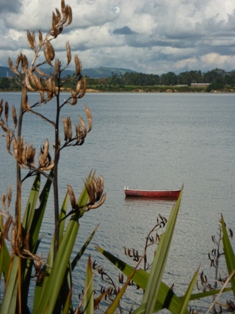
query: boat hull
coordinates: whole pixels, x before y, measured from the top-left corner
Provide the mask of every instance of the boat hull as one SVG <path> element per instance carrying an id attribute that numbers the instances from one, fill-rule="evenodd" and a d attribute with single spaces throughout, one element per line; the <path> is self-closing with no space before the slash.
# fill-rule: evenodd
<path id="1" fill-rule="evenodd" d="M 143 190 L 131 189 L 127 188 L 129 189 L 124 189 L 124 194 L 125 192 L 126 197 L 144 197 L 162 199 L 178 199 L 179 193 L 180 195 L 180 190 Z"/>

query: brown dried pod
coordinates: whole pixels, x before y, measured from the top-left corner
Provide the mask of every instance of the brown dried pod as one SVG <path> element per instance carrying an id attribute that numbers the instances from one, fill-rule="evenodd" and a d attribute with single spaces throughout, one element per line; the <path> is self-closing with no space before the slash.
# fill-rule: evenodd
<path id="1" fill-rule="evenodd" d="M 67 42 L 66 45 L 67 59 L 67 66 L 71 61 L 71 50 L 69 42 Z"/>
<path id="2" fill-rule="evenodd" d="M 8 234 L 9 232 L 9 228 L 10 230 L 11 225 L 13 222 L 13 220 L 11 216 L 8 216 L 8 217 L 4 226 L 3 231 L 3 235 L 8 241 L 9 239 Z"/>
<path id="3" fill-rule="evenodd" d="M 6 146 L 8 153 L 12 155 L 10 148 L 12 138 L 11 133 L 9 130 L 7 130 L 6 135 Z"/>
<path id="4" fill-rule="evenodd" d="M 23 164 L 26 165 L 27 165 L 27 152 L 28 146 L 26 142 L 23 147 L 21 159 Z"/>
<path id="5" fill-rule="evenodd" d="M 17 234 L 16 227 L 14 226 L 12 227 L 11 236 L 11 243 L 13 251 L 14 253 L 16 250 L 16 238 Z"/>
<path id="6" fill-rule="evenodd" d="M 70 141 L 72 138 L 72 125 L 70 117 L 68 117 L 67 120 L 67 137 Z"/>
<path id="7" fill-rule="evenodd" d="M 77 103 L 77 97 L 72 97 L 72 101 L 68 103 L 71 105 L 76 105 Z"/>
<path id="8" fill-rule="evenodd" d="M 2 207 L 5 212 L 6 210 L 6 196 L 4 193 L 2 196 Z"/>
<path id="9" fill-rule="evenodd" d="M 76 209 L 76 198 L 73 190 L 71 186 L 72 185 L 68 185 L 68 193 L 70 197 L 70 200 L 72 209 Z"/>
<path id="10" fill-rule="evenodd" d="M 14 157 L 17 161 L 18 154 L 18 151 L 17 142 L 14 136 L 12 140 L 13 144 L 13 149 Z"/>
<path id="11" fill-rule="evenodd" d="M 82 130 L 86 132 L 87 134 L 86 129 L 86 125 L 83 119 L 81 119 L 83 118 L 79 116 L 78 118 L 79 118 L 80 123 Z"/>
<path id="12" fill-rule="evenodd" d="M 6 132 L 8 131 L 8 128 L 5 124 L 3 120 L 0 120 L 0 125 L 5 133 Z"/>
<path id="13" fill-rule="evenodd" d="M 67 133 L 68 135 L 67 119 L 67 118 L 62 117 L 63 124 L 64 130 L 64 139 L 66 142 L 68 138 Z"/>
<path id="14" fill-rule="evenodd" d="M 16 109 L 13 105 L 12 107 L 12 114 L 14 126 L 16 129 L 17 125 L 17 118 Z"/>
<path id="15" fill-rule="evenodd" d="M 38 79 L 36 75 L 31 71 L 28 70 L 27 73 L 29 76 L 30 81 L 35 89 L 38 89 Z"/>
<path id="16" fill-rule="evenodd" d="M 55 60 L 54 71 L 54 77 L 57 78 L 59 74 L 60 70 L 60 63 L 59 59 L 57 59 Z"/>
<path id="17" fill-rule="evenodd" d="M 4 112 L 5 114 L 5 121 L 8 122 L 9 111 L 9 107 L 8 102 L 5 102 Z"/>
<path id="18" fill-rule="evenodd" d="M 7 192 L 7 196 L 8 204 L 7 205 L 9 209 L 11 203 L 12 197 L 12 187 L 10 187 Z"/>
<path id="19" fill-rule="evenodd" d="M 31 85 L 29 74 L 30 73 L 26 73 L 25 76 L 25 80 L 24 81 L 26 86 L 28 90 L 32 91 L 36 91 L 35 90 Z M 24 109 L 26 110 L 25 107 Z"/>
<path id="20" fill-rule="evenodd" d="M 30 33 L 27 29 L 27 38 L 29 46 L 31 49 L 35 50 L 36 44 L 35 35 L 33 31 L 31 35 Z"/>
<path id="21" fill-rule="evenodd" d="M 34 165 L 34 159 L 36 150 L 35 149 L 32 145 L 30 145 L 27 151 L 27 163 L 33 165 Z"/>
<path id="22" fill-rule="evenodd" d="M 38 31 L 39 41 L 40 46 L 44 45 L 43 44 L 43 36 L 40 30 Z"/>
<path id="23" fill-rule="evenodd" d="M 22 94 L 22 106 L 23 110 L 28 111 L 30 110 L 30 106 L 28 100 L 27 92 L 25 91 L 23 91 Z"/>
<path id="24" fill-rule="evenodd" d="M 66 6 L 67 19 L 67 23 L 66 26 L 70 25 L 72 22 L 72 10 L 70 6 Z"/>
<path id="25" fill-rule="evenodd" d="M 75 91 L 75 92 L 77 96 L 80 91 L 81 87 L 81 80 L 78 80 Z"/>
<path id="26" fill-rule="evenodd" d="M 81 98 L 85 95 L 86 91 L 86 78 L 83 76 L 81 80 L 82 80 L 82 91 L 78 97 L 79 98 Z"/>
<path id="27" fill-rule="evenodd" d="M 60 12 L 56 7 L 55 11 L 56 9 L 57 20 L 58 22 L 56 23 L 59 23 L 61 19 L 61 13 Z"/>
<path id="28" fill-rule="evenodd" d="M 75 65 L 75 70 L 76 76 L 79 76 L 81 74 L 82 70 L 82 64 L 78 56 L 79 55 L 75 55 L 74 59 Z"/>
<path id="29" fill-rule="evenodd" d="M 13 65 L 11 58 L 9 56 L 8 61 L 8 63 L 10 68 L 12 72 L 18 75 L 19 75 L 19 73 L 15 68 Z"/>
<path id="30" fill-rule="evenodd" d="M 65 10 L 65 1 L 63 0 L 61 0 L 61 11 L 64 12 Z"/>
<path id="31" fill-rule="evenodd" d="M 92 117 L 90 109 L 86 106 L 85 105 L 85 110 L 88 122 L 88 128 L 87 132 L 90 132 L 92 128 Z"/>
<path id="32" fill-rule="evenodd" d="M 17 71 L 18 73 L 18 69 L 20 62 L 21 62 L 23 57 L 22 53 L 20 53 L 17 58 L 16 61 L 15 68 Z"/>
<path id="33" fill-rule="evenodd" d="M 89 211 L 91 209 L 97 209 L 99 207 L 105 202 L 106 198 L 106 194 L 103 194 L 98 203 L 93 204 L 88 206 Z"/>
<path id="34" fill-rule="evenodd" d="M 45 45 L 44 51 L 44 55 L 47 63 L 52 66 L 51 61 L 54 59 L 55 55 L 54 49 L 49 41 L 47 41 Z"/>
<path id="35" fill-rule="evenodd" d="M 2 107 L 3 101 L 3 99 L 1 99 L 0 102 L 0 117 L 1 117 L 3 110 L 3 105 Z"/>
<path id="36" fill-rule="evenodd" d="M 27 55 L 22 55 L 22 63 L 21 61 L 22 67 L 22 73 L 25 73 L 28 69 L 28 60 L 26 56 Z"/>

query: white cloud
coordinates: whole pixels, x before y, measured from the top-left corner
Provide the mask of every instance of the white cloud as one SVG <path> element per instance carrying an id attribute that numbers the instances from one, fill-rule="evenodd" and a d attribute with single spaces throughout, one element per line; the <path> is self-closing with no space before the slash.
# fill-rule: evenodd
<path id="1" fill-rule="evenodd" d="M 198 70 L 207 71 L 215 67 L 220 67 L 226 70 L 235 69 L 235 37 L 234 33 L 235 23 L 235 1 L 231 0 L 150 0 L 146 2 L 139 0 L 79 0 L 65 0 L 73 9 L 73 24 L 66 28 L 54 46 L 58 50 L 57 55 L 63 60 L 65 56 L 64 49 L 66 41 L 69 40 L 72 50 L 81 57 L 84 67 L 112 66 L 129 68 L 138 71 L 149 73 L 163 73 L 168 70 L 179 72 L 186 70 Z M 17 57 L 19 51 L 33 55 L 27 45 L 26 30 L 36 31 L 40 29 L 46 32 L 51 27 L 51 14 L 57 6 L 60 10 L 60 1 L 54 0 L 34 0 L 17 0 L 15 8 L 12 1 L 2 0 L 4 9 L 0 13 L 0 25 L 1 29 L 0 38 L 1 45 L 0 50 L 1 56 L 0 65 L 7 66 L 8 55 Z"/>

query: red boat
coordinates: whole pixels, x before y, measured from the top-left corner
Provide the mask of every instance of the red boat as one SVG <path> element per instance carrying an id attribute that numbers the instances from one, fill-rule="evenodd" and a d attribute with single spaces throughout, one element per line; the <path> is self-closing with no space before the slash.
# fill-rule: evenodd
<path id="1" fill-rule="evenodd" d="M 146 197 L 150 198 L 167 199 L 172 199 L 170 200 L 178 199 L 179 193 L 180 195 L 180 190 L 145 190 L 131 189 L 124 187 L 124 191 L 126 196 L 129 197 Z"/>

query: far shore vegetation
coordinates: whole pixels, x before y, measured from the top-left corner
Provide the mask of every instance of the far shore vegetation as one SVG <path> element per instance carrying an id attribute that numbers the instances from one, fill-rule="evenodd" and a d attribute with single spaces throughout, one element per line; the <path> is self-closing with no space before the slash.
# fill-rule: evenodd
<path id="1" fill-rule="evenodd" d="M 86 77 L 87 81 L 87 92 L 227 92 L 225 93 L 235 92 L 235 71 L 227 72 L 224 70 L 216 68 L 203 74 L 201 71 L 193 71 L 183 72 L 177 75 L 173 72 L 169 72 L 160 76 L 159 75 L 127 72 L 123 75 L 119 75 L 114 72 L 111 77 L 101 78 L 96 78 Z M 21 91 L 21 85 L 19 84 L 17 76 L 12 76 L 10 77 L 0 77 L 0 91 Z M 77 78 L 73 78 L 69 75 L 63 79 L 64 83 L 64 91 L 69 91 L 75 88 L 77 82 Z"/>

